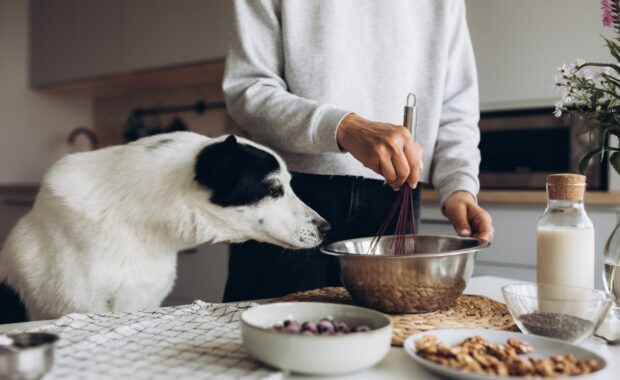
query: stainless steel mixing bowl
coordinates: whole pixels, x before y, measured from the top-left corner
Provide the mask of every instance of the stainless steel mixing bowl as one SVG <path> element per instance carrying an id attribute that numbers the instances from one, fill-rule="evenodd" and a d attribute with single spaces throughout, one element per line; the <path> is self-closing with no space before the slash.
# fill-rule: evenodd
<path id="1" fill-rule="evenodd" d="M 450 307 L 463 292 L 467 283 L 472 275 L 476 253 L 489 246 L 489 242 L 473 238 L 464 238 L 455 236 L 407 235 L 405 243 L 405 255 L 394 255 L 392 245 L 393 236 L 384 236 L 375 249 L 371 252 L 372 237 L 340 241 L 320 247 L 323 253 L 339 257 L 341 267 L 341 277 L 344 285 L 356 302 L 362 305 L 389 313 L 418 313 L 434 311 Z"/>

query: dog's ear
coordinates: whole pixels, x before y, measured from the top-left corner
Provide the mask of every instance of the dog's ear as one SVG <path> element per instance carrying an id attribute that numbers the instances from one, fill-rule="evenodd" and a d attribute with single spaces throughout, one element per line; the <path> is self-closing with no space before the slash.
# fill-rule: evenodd
<path id="1" fill-rule="evenodd" d="M 206 146 L 196 157 L 195 168 L 195 180 L 202 185 L 215 190 L 215 187 L 230 186 L 234 179 L 234 174 L 239 168 L 239 145 L 235 136 L 230 134 L 224 141 Z"/>
<path id="2" fill-rule="evenodd" d="M 197 156 L 195 166 L 195 180 L 201 185 L 211 190 L 210 202 L 223 207 L 232 206 L 252 205 L 269 196 L 271 189 L 265 181 L 268 176 L 279 169 L 280 165 L 274 155 L 262 149 L 238 141 L 232 134 L 223 141 L 206 146 Z"/>
<path id="3" fill-rule="evenodd" d="M 225 143 L 227 147 L 231 148 L 235 147 L 238 143 L 236 138 L 235 136 L 231 134 L 225 139 L 224 143 Z"/>

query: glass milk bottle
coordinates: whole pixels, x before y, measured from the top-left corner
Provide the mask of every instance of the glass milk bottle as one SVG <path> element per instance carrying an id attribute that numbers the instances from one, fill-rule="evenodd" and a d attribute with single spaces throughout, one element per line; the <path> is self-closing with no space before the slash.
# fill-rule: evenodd
<path id="1" fill-rule="evenodd" d="M 537 233 L 537 283 L 588 288 L 594 288 L 594 267 L 595 263 L 594 248 L 594 232 L 593 225 L 585 210 L 583 202 L 586 187 L 585 176 L 573 174 L 555 174 L 547 176 L 547 185 L 548 205 L 538 224 Z M 550 294 L 541 296 L 554 297 Z"/>

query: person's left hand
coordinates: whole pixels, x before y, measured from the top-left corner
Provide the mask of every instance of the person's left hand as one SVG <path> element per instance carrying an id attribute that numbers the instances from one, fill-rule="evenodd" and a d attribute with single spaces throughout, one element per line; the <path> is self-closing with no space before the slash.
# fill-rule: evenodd
<path id="1" fill-rule="evenodd" d="M 492 224 L 492 220 L 489 214 L 477 204 L 473 195 L 466 191 L 456 191 L 445 202 L 443 208 L 444 214 L 450 219 L 453 224 L 454 228 L 458 235 L 467 237 L 472 236 L 489 242 L 493 240 L 494 230 Z"/>

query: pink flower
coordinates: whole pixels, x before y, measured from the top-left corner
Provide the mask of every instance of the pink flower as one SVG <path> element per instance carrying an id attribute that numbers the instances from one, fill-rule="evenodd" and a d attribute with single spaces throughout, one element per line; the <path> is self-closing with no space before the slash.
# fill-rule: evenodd
<path id="1" fill-rule="evenodd" d="M 606 27 L 613 27 L 614 17 L 611 2 L 611 0 L 601 0 L 602 17 L 603 25 Z"/>

